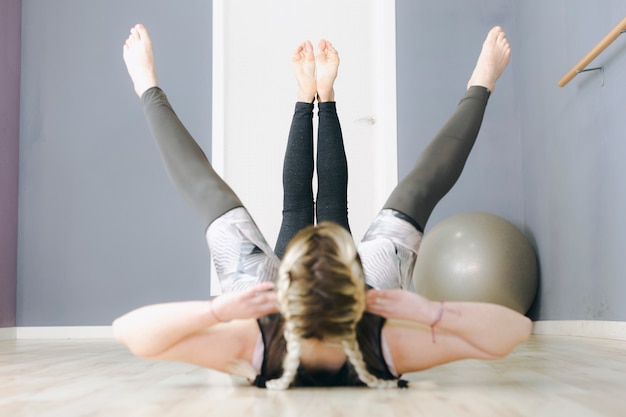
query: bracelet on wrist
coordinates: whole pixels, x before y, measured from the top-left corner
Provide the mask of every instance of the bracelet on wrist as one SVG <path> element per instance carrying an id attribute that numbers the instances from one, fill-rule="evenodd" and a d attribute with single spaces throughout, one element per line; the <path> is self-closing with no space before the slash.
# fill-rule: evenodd
<path id="1" fill-rule="evenodd" d="M 223 320 L 219 318 L 219 317 L 215 312 L 212 305 L 213 303 L 211 300 L 209 303 L 209 312 L 212 317 L 218 322 L 216 323 L 223 323 Z"/>
<path id="2" fill-rule="evenodd" d="M 430 324 L 432 339 L 433 344 L 436 343 L 435 338 L 435 328 L 437 324 L 441 321 L 443 315 L 444 309 L 444 303 L 442 300 L 440 303 L 440 307 L 435 317 L 434 321 Z"/>

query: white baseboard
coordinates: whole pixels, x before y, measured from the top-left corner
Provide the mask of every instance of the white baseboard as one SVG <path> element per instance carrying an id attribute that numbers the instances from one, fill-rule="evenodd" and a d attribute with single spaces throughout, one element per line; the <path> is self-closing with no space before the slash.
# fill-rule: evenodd
<path id="1" fill-rule="evenodd" d="M 622 340 L 626 341 L 626 322 L 618 321 L 572 320 L 547 320 L 534 322 L 533 334 L 538 335 L 573 336 Z M 113 338 L 112 326 L 43 326 L 41 327 L 22 327 L 0 328 L 0 340 L 29 339 L 108 339 Z"/>
<path id="2" fill-rule="evenodd" d="M 17 327 L 15 338 L 18 339 L 109 339 L 113 338 L 112 326 L 44 326 L 42 327 Z"/>
<path id="3" fill-rule="evenodd" d="M 533 334 L 538 335 L 547 335 L 570 336 L 612 339 L 626 341 L 626 322 L 620 321 L 573 320 L 555 320 L 553 321 L 548 320 L 534 322 Z"/>
<path id="4" fill-rule="evenodd" d="M 0 341 L 5 340 L 11 340 L 16 339 L 16 329 L 15 327 L 12 327 L 8 328 L 0 328 Z"/>

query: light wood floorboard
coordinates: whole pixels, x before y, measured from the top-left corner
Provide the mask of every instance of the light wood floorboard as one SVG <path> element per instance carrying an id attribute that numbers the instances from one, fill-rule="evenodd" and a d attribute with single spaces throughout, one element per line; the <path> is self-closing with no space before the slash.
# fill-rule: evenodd
<path id="1" fill-rule="evenodd" d="M 520 346 L 509 357 L 496 361 L 467 360 L 404 376 L 412 382 L 409 389 L 380 391 L 364 388 L 296 389 L 283 392 L 273 392 L 248 386 L 246 382 L 212 371 L 182 364 L 145 361 L 132 357 L 126 349 L 112 340 L 0 340 L 0 417 L 19 417 L 129 416 L 138 417 L 175 416 L 241 416 L 254 417 L 277 416 L 421 416 L 540 417 L 547 416 L 626 417 L 626 342 L 618 340 L 539 335 Z"/>

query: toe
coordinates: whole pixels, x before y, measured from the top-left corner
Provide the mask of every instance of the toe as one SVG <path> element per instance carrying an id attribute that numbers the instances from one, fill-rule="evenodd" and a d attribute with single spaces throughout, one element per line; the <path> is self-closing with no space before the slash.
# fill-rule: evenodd
<path id="1" fill-rule="evenodd" d="M 135 30 L 139 39 L 141 39 L 145 37 L 147 37 L 147 31 L 145 27 L 141 24 L 137 24 L 136 26 L 135 24 Z"/>

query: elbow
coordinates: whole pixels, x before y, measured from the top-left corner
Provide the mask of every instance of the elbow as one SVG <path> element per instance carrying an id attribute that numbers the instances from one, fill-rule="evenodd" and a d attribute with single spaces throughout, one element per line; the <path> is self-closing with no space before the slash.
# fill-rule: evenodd
<path id="1" fill-rule="evenodd" d="M 525 326 L 524 334 L 524 338 L 523 341 L 527 340 L 532 334 L 534 328 L 534 324 L 531 319 L 525 316 L 524 315 L 525 322 L 524 326 Z"/>
<path id="2" fill-rule="evenodd" d="M 118 342 L 130 348 L 130 346 L 132 339 L 129 333 L 128 328 L 123 317 L 121 317 L 114 320 L 112 324 L 113 336 Z"/>
<path id="3" fill-rule="evenodd" d="M 121 317 L 113 321 L 112 325 L 113 335 L 115 340 L 129 348 L 133 354 L 137 355 L 133 347 L 134 345 L 132 335 L 129 331 L 128 326 L 127 326 L 123 317 Z"/>
<path id="4" fill-rule="evenodd" d="M 516 347 L 525 342 L 529 338 L 532 333 L 533 327 L 533 323 L 527 316 L 520 316 L 519 322 L 515 326 L 511 326 L 506 336 L 500 335 L 497 341 L 492 342 L 489 350 L 482 352 L 486 355 L 485 359 L 501 359 L 506 357 L 514 351 Z"/>
<path id="5" fill-rule="evenodd" d="M 150 359 L 155 356 L 155 352 L 152 351 L 147 344 L 143 342 L 138 333 L 131 328 L 123 317 L 121 317 L 113 321 L 112 326 L 114 338 L 120 343 L 126 346 L 134 356 L 144 359 Z"/>
<path id="6" fill-rule="evenodd" d="M 531 335 L 532 334 L 534 325 L 531 319 L 525 316 L 522 316 L 522 317 L 520 321 L 519 342 L 515 344 L 517 345 L 521 343 L 526 341 Z"/>
<path id="7" fill-rule="evenodd" d="M 123 344 L 127 344 L 123 341 L 125 340 L 125 336 L 123 331 L 123 327 L 121 323 L 122 318 L 116 318 L 112 323 L 112 327 L 113 335 L 114 339 Z"/>
<path id="8" fill-rule="evenodd" d="M 507 356 L 514 351 L 515 348 L 520 344 L 526 341 L 532 333 L 533 327 L 533 322 L 528 317 L 520 315 L 519 321 L 515 326 L 511 326 L 511 334 L 499 346 L 490 353 L 491 359 L 501 359 Z"/>

